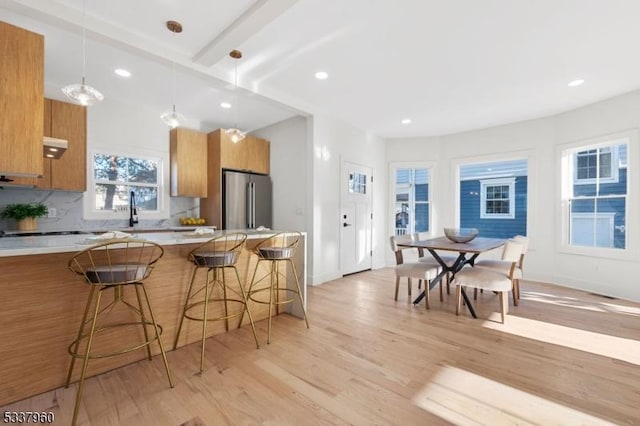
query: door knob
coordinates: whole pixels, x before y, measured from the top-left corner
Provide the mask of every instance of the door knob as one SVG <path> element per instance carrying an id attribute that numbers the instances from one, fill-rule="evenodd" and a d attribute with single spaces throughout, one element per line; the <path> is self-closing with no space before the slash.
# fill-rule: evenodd
<path id="1" fill-rule="evenodd" d="M 343 223 L 343 227 L 353 226 L 351 225 L 353 224 L 346 223 L 347 222 Z"/>

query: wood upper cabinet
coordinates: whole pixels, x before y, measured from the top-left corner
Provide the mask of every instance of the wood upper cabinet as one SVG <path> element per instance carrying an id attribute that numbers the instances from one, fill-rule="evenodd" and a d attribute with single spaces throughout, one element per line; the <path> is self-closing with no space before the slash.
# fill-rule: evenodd
<path id="1" fill-rule="evenodd" d="M 246 139 L 240 143 L 246 142 L 247 151 L 246 153 L 248 161 L 248 165 L 247 169 L 256 173 L 269 174 L 270 170 L 270 142 L 250 135 L 247 135 Z"/>
<path id="2" fill-rule="evenodd" d="M 45 136 L 67 140 L 68 148 L 60 159 L 47 159 L 50 163 L 51 170 L 50 175 L 50 188 L 56 190 L 79 191 L 86 191 L 86 166 L 87 162 L 86 141 L 86 107 L 70 103 L 47 99 L 45 103 L 50 101 L 50 134 Z"/>
<path id="3" fill-rule="evenodd" d="M 198 131 L 181 128 L 177 128 L 170 131 L 170 178 L 171 196 L 207 197 L 207 134 Z"/>
<path id="4" fill-rule="evenodd" d="M 0 21 L 0 175 L 15 176 L 37 176 L 43 174 L 43 126 L 44 72 L 44 37 L 40 35 Z"/>
<path id="5" fill-rule="evenodd" d="M 41 178 L 14 178 L 13 184 L 35 185 L 37 189 L 47 189 L 73 191 L 81 192 L 86 191 L 86 107 L 74 104 L 48 99 L 44 99 L 43 122 L 44 136 L 67 140 L 68 144 L 67 150 L 63 154 L 60 159 L 43 158 L 43 172 Z M 41 138 L 39 156 L 43 157 Z"/>
<path id="6" fill-rule="evenodd" d="M 238 143 L 234 143 L 225 135 L 224 130 L 220 129 L 215 132 L 220 140 L 220 162 L 222 168 L 253 172 L 264 174 L 269 174 L 269 165 L 270 161 L 269 154 L 269 141 L 249 135 L 244 139 Z"/>

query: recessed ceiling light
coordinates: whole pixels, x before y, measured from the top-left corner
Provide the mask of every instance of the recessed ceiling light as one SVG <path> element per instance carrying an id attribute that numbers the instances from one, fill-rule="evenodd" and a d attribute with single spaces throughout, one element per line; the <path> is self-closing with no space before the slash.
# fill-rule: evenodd
<path id="1" fill-rule="evenodd" d="M 316 79 L 323 80 L 328 78 L 328 73 L 324 71 L 319 71 L 314 74 L 314 75 Z"/>
<path id="2" fill-rule="evenodd" d="M 409 124 L 413 121 L 409 118 L 406 118 L 400 121 L 402 122 L 400 123 L 405 124 Z"/>
<path id="3" fill-rule="evenodd" d="M 568 86 L 571 87 L 576 87 L 580 86 L 585 83 L 585 80 L 583 79 L 577 79 L 568 83 Z"/>
<path id="4" fill-rule="evenodd" d="M 229 109 L 233 106 L 230 103 L 226 102 L 222 102 L 220 105 L 220 107 L 227 109 Z"/>
<path id="5" fill-rule="evenodd" d="M 119 68 L 117 69 L 115 69 L 114 72 L 115 74 L 121 77 L 127 78 L 131 76 L 131 74 L 128 70 Z"/>

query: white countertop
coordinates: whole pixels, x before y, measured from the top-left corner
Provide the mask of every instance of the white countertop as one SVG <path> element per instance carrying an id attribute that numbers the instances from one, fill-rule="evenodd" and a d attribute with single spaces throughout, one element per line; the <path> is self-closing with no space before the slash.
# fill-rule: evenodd
<path id="1" fill-rule="evenodd" d="M 80 235 L 46 235 L 22 237 L 6 237 L 0 238 L 0 257 L 69 252 L 76 252 L 84 249 L 91 245 L 101 242 L 96 235 L 88 234 Z M 227 231 L 217 231 L 213 234 L 205 234 L 201 236 L 193 236 L 193 232 L 151 232 L 131 233 L 132 238 L 149 240 L 165 246 L 184 244 L 202 243 L 225 232 L 246 232 L 249 239 L 258 239 L 265 238 L 279 231 L 265 231 L 243 230 L 237 231 L 229 230 Z"/>

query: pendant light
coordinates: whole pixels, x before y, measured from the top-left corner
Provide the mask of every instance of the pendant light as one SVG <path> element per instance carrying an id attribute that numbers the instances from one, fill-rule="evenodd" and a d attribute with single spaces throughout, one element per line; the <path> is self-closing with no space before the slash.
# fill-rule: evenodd
<path id="1" fill-rule="evenodd" d="M 237 68 L 238 60 L 242 57 L 242 53 L 238 50 L 232 50 L 229 55 L 235 60 L 235 77 L 234 81 L 235 91 L 235 122 L 234 127 L 229 129 L 225 130 L 225 134 L 230 138 L 233 143 L 237 143 L 242 140 L 246 137 L 246 133 L 238 129 L 238 91 L 238 72 Z"/>
<path id="2" fill-rule="evenodd" d="M 99 91 L 92 87 L 85 84 L 86 66 L 86 31 L 85 24 L 86 4 L 86 0 L 84 0 L 83 3 L 82 28 L 82 78 L 80 84 L 67 85 L 60 90 L 70 99 L 81 105 L 86 106 L 93 105 L 103 100 L 104 96 Z"/>
<path id="3" fill-rule="evenodd" d="M 176 111 L 175 102 L 175 78 L 176 74 L 175 69 L 175 42 L 174 45 L 174 51 L 172 65 L 172 104 L 172 110 L 163 113 L 161 116 L 162 121 L 171 128 L 175 128 L 179 126 L 181 122 L 184 122 L 185 118 L 184 116 Z M 182 26 L 179 22 L 175 21 L 167 21 L 166 26 L 172 33 L 175 41 L 175 33 L 182 33 Z"/>

